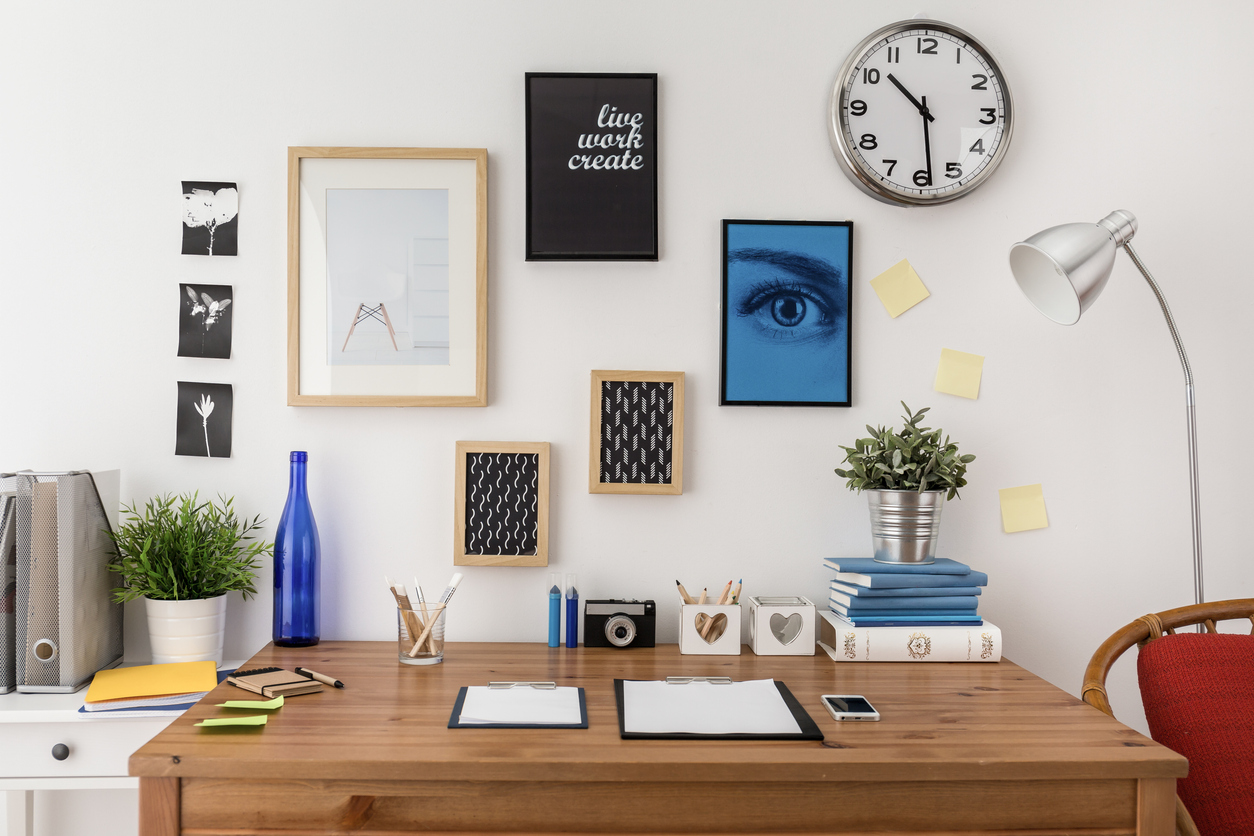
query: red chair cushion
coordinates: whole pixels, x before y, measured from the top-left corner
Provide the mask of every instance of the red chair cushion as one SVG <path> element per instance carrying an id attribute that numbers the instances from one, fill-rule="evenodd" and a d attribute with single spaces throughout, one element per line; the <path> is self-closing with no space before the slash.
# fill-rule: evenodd
<path id="1" fill-rule="evenodd" d="M 1141 647 L 1138 657 L 1138 674 L 1144 709 L 1153 739 L 1189 759 L 1189 776 L 1177 782 L 1177 791 L 1202 834 L 1254 834 L 1254 635 L 1181 633 L 1158 638 Z"/>

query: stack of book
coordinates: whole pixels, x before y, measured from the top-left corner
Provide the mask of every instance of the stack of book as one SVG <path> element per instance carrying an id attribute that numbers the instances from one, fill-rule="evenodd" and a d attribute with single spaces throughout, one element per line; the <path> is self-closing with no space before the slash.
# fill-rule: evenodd
<path id="1" fill-rule="evenodd" d="M 149 717 L 176 716 L 191 707 L 210 690 L 234 671 L 216 671 L 214 661 L 204 661 L 116 668 L 97 672 L 79 711 L 80 716 L 94 719 L 109 718 L 135 719 Z"/>

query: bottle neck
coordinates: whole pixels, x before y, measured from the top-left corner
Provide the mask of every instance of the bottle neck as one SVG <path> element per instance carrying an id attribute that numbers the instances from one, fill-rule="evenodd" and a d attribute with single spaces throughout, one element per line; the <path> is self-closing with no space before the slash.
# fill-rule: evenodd
<path id="1" fill-rule="evenodd" d="M 307 462 L 291 462 L 290 466 L 289 485 L 289 494 L 303 496 L 306 492 L 306 472 Z"/>

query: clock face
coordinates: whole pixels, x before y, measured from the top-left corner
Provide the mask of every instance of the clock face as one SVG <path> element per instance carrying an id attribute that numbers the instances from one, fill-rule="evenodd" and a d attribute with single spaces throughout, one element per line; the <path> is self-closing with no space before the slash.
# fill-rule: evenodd
<path id="1" fill-rule="evenodd" d="M 891 203 L 921 205 L 941 203 L 961 197 L 985 181 L 1005 155 L 1012 131 L 1011 96 L 1002 72 L 987 50 L 964 31 L 937 21 L 911 19 L 883 28 L 865 39 L 845 61 L 833 91 L 829 125 L 833 146 L 851 180 L 874 197 Z"/>

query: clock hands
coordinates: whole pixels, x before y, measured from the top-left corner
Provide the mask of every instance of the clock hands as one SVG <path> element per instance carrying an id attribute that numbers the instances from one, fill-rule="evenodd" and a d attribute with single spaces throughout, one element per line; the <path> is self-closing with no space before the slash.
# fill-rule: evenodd
<path id="1" fill-rule="evenodd" d="M 932 175 L 932 164 L 930 154 L 930 142 L 928 121 L 932 118 L 926 106 L 926 95 L 922 99 L 922 105 L 921 112 L 924 117 L 923 125 L 925 145 L 927 185 L 931 186 L 933 182 Z"/>
<path id="2" fill-rule="evenodd" d="M 929 112 L 925 102 L 926 96 L 922 103 L 911 94 L 898 80 L 892 73 L 888 73 L 887 77 L 890 81 L 916 108 L 926 121 L 934 121 L 934 117 Z"/>

